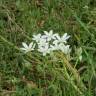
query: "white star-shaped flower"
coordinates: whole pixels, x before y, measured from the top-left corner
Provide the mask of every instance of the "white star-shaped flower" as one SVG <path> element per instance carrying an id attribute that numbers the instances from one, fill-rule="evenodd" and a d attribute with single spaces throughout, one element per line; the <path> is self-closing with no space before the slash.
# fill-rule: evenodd
<path id="1" fill-rule="evenodd" d="M 66 33 L 61 37 L 58 35 L 56 35 L 57 41 L 56 39 L 53 43 L 55 44 L 56 43 L 66 43 L 67 41 L 67 40 L 71 37 L 66 34 L 68 33 Z"/>
<path id="2" fill-rule="evenodd" d="M 63 36 L 59 36 L 59 34 L 53 34 L 53 30 L 48 31 L 50 32 L 44 31 L 44 35 L 39 34 L 35 35 L 34 34 L 32 40 L 34 40 L 35 44 L 32 42 L 28 45 L 24 42 L 22 43 L 23 47 L 19 49 L 22 49 L 20 50 L 24 51 L 24 53 L 25 53 L 29 52 L 35 49 L 35 45 L 37 49 L 36 48 L 37 51 L 42 53 L 44 57 L 45 55 L 46 57 L 46 55 L 51 53 L 53 51 L 58 50 L 56 51 L 60 50 L 65 54 L 66 54 L 70 53 L 71 49 L 69 47 L 71 46 L 67 45 L 67 41 L 70 37 L 69 34 L 68 36 L 66 32 Z"/>
<path id="3" fill-rule="evenodd" d="M 58 50 L 59 50 L 59 48 L 58 43 L 54 43 L 56 44 L 50 45 L 50 49 L 51 51 Z"/>
<path id="4" fill-rule="evenodd" d="M 51 41 L 52 39 L 56 39 L 56 35 L 58 34 L 53 34 L 53 30 L 48 31 L 50 32 L 44 31 L 45 36 L 44 34 L 42 37 L 44 38 L 48 41 Z"/>
<path id="5" fill-rule="evenodd" d="M 26 53 L 34 50 L 35 46 L 35 43 L 34 45 L 32 41 L 28 46 L 24 41 L 22 44 L 24 46 L 21 48 L 19 48 L 25 52 L 23 53 Z"/>
<path id="6" fill-rule="evenodd" d="M 71 49 L 69 48 L 70 46 L 69 45 L 65 45 L 62 43 L 58 44 L 58 43 L 53 44 L 55 45 L 50 45 L 50 50 L 52 51 L 56 50 L 60 50 L 65 54 L 66 54 L 70 53 Z"/>
<path id="7" fill-rule="evenodd" d="M 47 53 L 50 53 L 49 44 L 47 43 L 44 45 L 39 45 L 38 50 L 40 52 L 44 55 L 42 56 L 46 56 Z"/>
<path id="8" fill-rule="evenodd" d="M 70 45 L 65 45 L 61 43 L 60 45 L 59 43 L 59 49 L 65 54 L 69 54 L 71 51 L 70 47 L 69 49 Z"/>
<path id="9" fill-rule="evenodd" d="M 45 43 L 49 43 L 45 40 L 47 39 L 41 38 L 39 42 L 37 43 L 39 47 L 40 44 L 41 46 L 47 44 Z"/>
<path id="10" fill-rule="evenodd" d="M 38 43 L 39 42 L 41 38 L 41 34 L 36 34 L 38 35 L 33 35 L 33 36 L 32 40 L 36 41 Z"/>

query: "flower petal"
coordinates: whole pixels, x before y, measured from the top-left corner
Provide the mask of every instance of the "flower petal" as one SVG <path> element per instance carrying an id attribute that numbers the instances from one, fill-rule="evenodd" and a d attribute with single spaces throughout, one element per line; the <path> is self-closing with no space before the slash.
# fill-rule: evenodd
<path id="1" fill-rule="evenodd" d="M 33 45 L 33 43 L 32 41 L 29 45 L 30 50 L 31 49 Z"/>
<path id="2" fill-rule="evenodd" d="M 24 41 L 22 44 L 24 47 L 25 48 L 26 48 L 27 50 L 28 46 Z"/>
<path id="3" fill-rule="evenodd" d="M 27 49 L 25 48 L 19 48 L 24 51 Z"/>
<path id="4" fill-rule="evenodd" d="M 71 37 L 66 34 L 68 33 L 65 33 L 62 38 L 65 40 L 69 39 Z"/>
<path id="5" fill-rule="evenodd" d="M 46 31 L 44 31 L 45 35 L 48 35 L 48 32 Z"/>
<path id="6" fill-rule="evenodd" d="M 58 35 L 56 35 L 56 38 L 59 40 L 62 38 Z"/>
<path id="7" fill-rule="evenodd" d="M 49 33 L 51 35 L 53 35 L 53 30 L 50 30 Z"/>

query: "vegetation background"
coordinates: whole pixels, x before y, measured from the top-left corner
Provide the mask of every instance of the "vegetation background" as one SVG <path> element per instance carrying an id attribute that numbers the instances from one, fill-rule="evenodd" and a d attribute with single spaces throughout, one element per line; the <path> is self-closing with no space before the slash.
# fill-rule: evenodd
<path id="1" fill-rule="evenodd" d="M 0 96 L 96 96 L 96 0 L 0 0 Z M 24 54 L 20 52 L 19 48 L 20 48 L 23 41 L 27 42 L 31 42 L 32 34 L 36 33 L 36 34 L 44 31 L 44 30 L 48 31 L 52 29 L 53 29 L 55 33 L 64 34 L 66 31 L 71 37 L 69 41 L 68 41 L 71 46 L 72 50 L 70 57 L 67 60 L 66 58 L 63 54 L 58 52 L 54 56 L 50 57 L 50 56 L 43 57 L 39 54 L 35 52 L 31 54 L 24 55 Z M 82 60 L 78 60 L 80 56 L 82 56 Z"/>

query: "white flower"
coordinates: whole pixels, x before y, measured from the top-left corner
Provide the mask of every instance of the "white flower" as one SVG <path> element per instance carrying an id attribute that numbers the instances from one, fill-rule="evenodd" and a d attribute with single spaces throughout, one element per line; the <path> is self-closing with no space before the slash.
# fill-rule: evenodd
<path id="1" fill-rule="evenodd" d="M 50 45 L 50 50 L 52 51 L 56 50 L 60 50 L 65 54 L 66 54 L 70 53 L 71 49 L 70 48 L 69 49 L 70 45 L 65 45 L 62 43 L 58 44 L 58 43 L 53 44 L 55 45 Z"/>
<path id="2" fill-rule="evenodd" d="M 34 50 L 35 46 L 35 43 L 34 45 L 32 41 L 29 45 L 29 46 L 24 42 L 22 43 L 23 47 L 24 48 L 19 48 L 22 50 L 26 53 L 30 51 Z"/>
<path id="3" fill-rule="evenodd" d="M 46 56 L 47 53 L 50 53 L 49 44 L 47 42 L 46 44 L 41 46 L 42 45 L 39 45 L 38 50 L 40 52 L 44 55 L 42 56 Z"/>
<path id="4" fill-rule="evenodd" d="M 50 47 L 51 51 L 58 50 L 59 50 L 59 48 L 58 43 L 53 44 L 55 45 L 50 45 Z"/>
<path id="5" fill-rule="evenodd" d="M 36 44 L 37 46 L 37 50 L 36 48 L 37 51 L 42 53 L 44 57 L 45 55 L 46 57 L 46 55 L 51 53 L 53 51 L 58 50 L 56 51 L 60 50 L 65 54 L 66 54 L 70 53 L 71 49 L 69 47 L 71 46 L 67 45 L 67 40 L 68 40 L 70 36 L 69 35 L 68 36 L 66 32 L 63 36 L 59 36 L 59 34 L 53 34 L 53 30 L 48 31 L 50 32 L 44 31 L 44 35 L 39 34 L 35 35 L 34 34 L 32 40 L 33 40 L 37 43 L 35 44 L 32 42 L 28 45 L 25 43 L 24 42 L 22 43 L 23 47 L 23 48 L 20 49 L 22 50 L 26 53 L 31 51 L 34 50 L 35 46 Z"/>
<path id="6" fill-rule="evenodd" d="M 67 43 L 67 40 L 71 37 L 66 34 L 68 33 L 66 33 L 61 37 L 58 35 L 56 35 L 57 41 L 56 39 L 53 43 L 55 44 L 56 43 Z"/>
<path id="7" fill-rule="evenodd" d="M 69 49 L 70 45 L 65 45 L 61 43 L 60 45 L 59 43 L 59 49 L 65 54 L 69 54 L 71 51 L 70 47 Z"/>
<path id="8" fill-rule="evenodd" d="M 39 42 L 41 38 L 41 34 L 36 34 L 38 35 L 33 35 L 33 38 L 32 39 L 37 42 Z"/>
<path id="9" fill-rule="evenodd" d="M 46 39 L 43 38 L 42 37 L 38 43 L 37 42 L 38 46 L 41 45 L 42 46 L 46 44 L 47 43 Z"/>
<path id="10" fill-rule="evenodd" d="M 56 39 L 56 35 L 58 34 L 53 34 L 53 30 L 48 31 L 50 32 L 44 31 L 45 35 L 41 36 L 44 38 L 48 41 L 51 41 L 52 39 Z"/>

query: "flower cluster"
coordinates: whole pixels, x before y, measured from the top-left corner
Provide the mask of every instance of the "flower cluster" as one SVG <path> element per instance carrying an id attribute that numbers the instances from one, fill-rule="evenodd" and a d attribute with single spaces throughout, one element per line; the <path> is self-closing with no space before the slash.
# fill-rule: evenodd
<path id="1" fill-rule="evenodd" d="M 69 34 L 68 36 L 66 32 L 63 36 L 59 36 L 61 35 L 54 33 L 56 34 L 53 34 L 53 30 L 48 31 L 50 32 L 44 31 L 44 35 L 39 34 L 35 35 L 33 35 L 32 41 L 34 42 L 32 42 L 28 45 L 25 43 L 24 42 L 22 43 L 23 47 L 23 48 L 20 49 L 22 50 L 26 53 L 30 51 L 32 51 L 36 49 L 38 49 L 36 50 L 44 55 L 42 56 L 46 56 L 46 55 L 51 53 L 52 52 L 57 50 L 61 50 L 64 54 L 69 54 L 71 50 L 69 47 L 71 46 L 69 45 L 67 45 L 67 41 L 70 37 Z"/>

